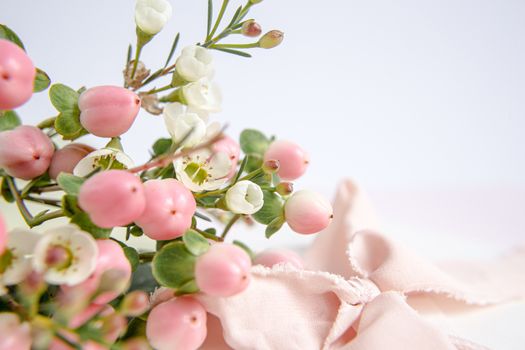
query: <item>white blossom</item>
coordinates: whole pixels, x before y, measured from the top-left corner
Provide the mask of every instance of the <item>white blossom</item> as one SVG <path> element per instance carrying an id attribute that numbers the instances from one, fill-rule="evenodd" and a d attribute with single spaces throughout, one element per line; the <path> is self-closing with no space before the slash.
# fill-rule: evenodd
<path id="1" fill-rule="evenodd" d="M 244 180 L 238 182 L 228 189 L 225 198 L 227 206 L 233 213 L 240 214 L 253 214 L 260 210 L 264 203 L 262 189 L 256 184 L 248 180 Z"/>
<path id="2" fill-rule="evenodd" d="M 182 87 L 182 91 L 185 101 L 190 107 L 212 113 L 220 111 L 222 99 L 220 91 L 217 85 L 211 82 L 206 77 L 186 85 Z"/>
<path id="3" fill-rule="evenodd" d="M 177 177 L 187 188 L 194 192 L 208 191 L 218 189 L 228 181 L 228 175 L 233 165 L 227 153 L 223 152 L 212 153 L 209 149 L 205 149 L 191 153 L 184 157 L 174 160 L 174 166 Z"/>
<path id="4" fill-rule="evenodd" d="M 135 165 L 131 158 L 121 151 L 113 148 L 103 148 L 98 150 L 97 150 L 90 153 L 79 162 L 75 167 L 73 171 L 74 175 L 82 177 L 88 175 L 98 167 L 100 167 L 105 170 L 112 169 L 126 169 L 131 168 Z"/>
<path id="5" fill-rule="evenodd" d="M 94 271 L 96 266 L 98 254 L 98 247 L 95 240 L 90 234 L 83 231 L 73 225 L 66 225 L 46 231 L 38 242 L 35 248 L 33 262 L 34 269 L 38 272 L 43 273 L 44 278 L 48 283 L 60 285 L 60 284 L 73 285 L 79 284 L 88 278 Z M 60 261 L 54 261 L 54 254 L 59 255 Z"/>
<path id="6" fill-rule="evenodd" d="M 171 17 L 172 15 L 172 6 L 167 0 L 137 0 L 135 8 L 135 21 L 137 26 L 145 33 L 152 35 L 156 34 L 161 31 L 164 26 Z"/>
<path id="7" fill-rule="evenodd" d="M 213 75 L 213 58 L 208 49 L 197 45 L 193 45 L 184 48 L 176 61 L 175 69 L 178 75 L 185 80 L 189 82 L 193 82 L 203 78 L 211 78 Z"/>
<path id="8" fill-rule="evenodd" d="M 8 234 L 7 248 L 4 254 L 4 258 L 6 258 L 6 263 L 5 270 L 0 275 L 0 285 L 14 285 L 23 281 L 32 271 L 32 259 L 34 250 L 37 243 L 41 237 L 41 235 L 30 230 L 26 229 L 13 229 Z"/>
<path id="9" fill-rule="evenodd" d="M 183 147 L 192 147 L 200 143 L 206 135 L 206 125 L 202 118 L 197 113 L 185 108 L 185 106 L 177 102 L 166 105 L 163 113 L 165 124 L 175 144 L 180 143 L 189 132 L 191 131 L 182 144 Z"/>

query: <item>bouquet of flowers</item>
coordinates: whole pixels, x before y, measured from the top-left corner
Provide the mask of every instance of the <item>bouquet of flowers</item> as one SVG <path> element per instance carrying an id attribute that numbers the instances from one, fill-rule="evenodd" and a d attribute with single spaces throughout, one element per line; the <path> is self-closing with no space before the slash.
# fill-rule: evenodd
<path id="1" fill-rule="evenodd" d="M 227 135 L 224 126 L 210 120 L 210 115 L 221 110 L 221 94 L 213 78 L 213 51 L 250 58 L 249 49 L 272 49 L 283 41 L 283 33 L 275 29 L 262 35 L 260 24 L 247 16 L 263 0 L 249 0 L 226 19 L 229 0 L 223 0 L 218 12 L 209 0 L 205 37 L 201 42 L 178 51 L 179 34 L 175 35 L 164 65 L 152 72 L 140 59 L 141 53 L 172 16 L 172 8 L 168 0 L 137 0 L 135 7 L 136 45 L 129 47 L 123 74 L 123 86 L 71 87 L 55 82 L 42 70 L 35 67 L 19 37 L 7 25 L 0 25 L 0 174 L 2 199 L 16 205 L 29 228 L 6 229 L 5 216 L 0 218 L 0 349 L 185 349 L 199 349 L 207 335 L 207 311 L 194 295 L 222 298 L 242 293 L 249 286 L 251 264 L 273 265 L 282 261 L 301 266 L 301 260 L 291 251 L 271 251 L 256 255 L 242 242 L 227 242 L 227 234 L 236 221 L 257 222 L 266 226 L 266 236 L 270 239 L 286 222 L 295 233 L 310 234 L 323 230 L 332 220 L 332 208 L 324 198 L 309 190 L 293 191 L 292 182 L 304 173 L 308 165 L 308 156 L 302 148 L 293 142 L 268 137 L 256 130 L 243 130 L 239 143 Z M 153 115 L 162 115 L 169 137 L 152 140 L 151 159 L 137 166 L 125 152 L 120 142 L 137 117 L 141 108 Z M 30 100 L 32 94 L 47 91 L 57 114 L 35 126 L 24 125 L 15 109 Z M 130 236 L 144 236 L 156 242 L 156 251 L 147 251 L 128 245 Z M 106 147 L 97 150 L 76 140 L 88 134 L 107 139 Z M 40 223 L 65 217 L 70 223 L 39 232 Z M 41 212 L 31 213 L 26 202 L 41 203 L 49 208 Z M 125 239 L 119 240 L 111 234 L 118 226 L 126 231 Z M 248 43 L 225 43 L 224 39 L 250 38 Z"/>

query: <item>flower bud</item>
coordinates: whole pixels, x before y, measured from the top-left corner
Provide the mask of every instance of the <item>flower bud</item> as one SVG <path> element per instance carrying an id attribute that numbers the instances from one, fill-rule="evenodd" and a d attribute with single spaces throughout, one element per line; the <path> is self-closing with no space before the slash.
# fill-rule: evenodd
<path id="1" fill-rule="evenodd" d="M 78 197 L 78 203 L 81 208 L 88 213 L 90 218 L 97 226 L 110 228 L 116 226 L 124 226 L 129 224 L 139 217 L 144 211 L 146 204 L 143 185 L 138 177 L 128 172 L 121 170 L 110 170 L 101 172 L 96 174 L 84 182 L 80 189 Z"/>
<path id="2" fill-rule="evenodd" d="M 80 122 L 85 129 L 96 136 L 103 137 L 117 137 L 129 130 L 135 119 L 140 109 L 141 101 L 139 97 L 133 92 L 127 89 L 116 86 L 99 86 L 88 89 L 79 96 L 78 105 L 81 112 L 80 117 Z"/>
<path id="3" fill-rule="evenodd" d="M 149 295 L 143 291 L 137 290 L 131 292 L 127 294 L 121 304 L 121 312 L 125 315 L 129 317 L 136 317 L 141 315 L 146 312 L 149 308 L 150 303 L 149 302 Z"/>
<path id="4" fill-rule="evenodd" d="M 30 99 L 33 93 L 33 88 L 36 70 L 31 60 L 27 55 L 24 50 L 15 44 L 5 39 L 0 39 L 0 110 L 10 110 L 20 106 Z"/>
<path id="5" fill-rule="evenodd" d="M 253 214 L 260 210 L 264 203 L 263 197 L 264 197 L 263 193 L 259 185 L 247 180 L 243 180 L 236 183 L 228 190 L 225 196 L 225 201 L 228 208 L 231 212 L 238 214 Z"/>
<path id="6" fill-rule="evenodd" d="M 216 243 L 210 247 L 208 251 L 202 255 L 198 257 L 195 267 L 195 278 L 197 285 L 202 292 L 211 296 L 218 296 L 225 297 L 237 294 L 245 290 L 249 284 L 250 280 L 250 276 L 251 260 L 248 254 L 241 248 L 235 245 L 226 243 Z"/>
<path id="7" fill-rule="evenodd" d="M 276 192 L 283 196 L 285 196 L 290 195 L 293 191 L 293 183 L 289 182 L 280 182 L 276 187 Z"/>
<path id="8" fill-rule="evenodd" d="M 278 160 L 270 159 L 271 160 L 266 160 L 263 164 L 263 171 L 268 174 L 273 174 L 277 172 L 279 170 L 280 164 Z"/>
<path id="9" fill-rule="evenodd" d="M 154 35 L 161 31 L 164 26 L 171 17 L 172 13 L 172 6 L 167 0 L 137 0 L 135 10 L 135 21 L 138 28 L 145 33 L 150 35 Z"/>
<path id="10" fill-rule="evenodd" d="M 90 146 L 78 143 L 71 143 L 62 148 L 57 150 L 52 157 L 48 172 L 50 177 L 55 180 L 61 172 L 69 173 L 73 173 L 74 169 L 79 162 L 91 152 L 96 150 Z"/>
<path id="11" fill-rule="evenodd" d="M 179 297 L 160 304 L 151 310 L 148 317 L 146 327 L 146 335 L 151 345 L 158 350 L 168 350 L 175 349 L 196 350 L 203 344 L 207 334 L 206 321 L 207 323 L 207 316 L 206 311 L 200 303 L 191 297 Z"/>
<path id="12" fill-rule="evenodd" d="M 45 173 L 49 166 L 54 152 L 54 146 L 48 136 L 39 129 L 33 126 L 21 125 L 12 130 L 0 132 L 0 168 L 2 168 L 10 175 L 25 180 L 29 180 L 39 176 Z"/>
<path id="13" fill-rule="evenodd" d="M 295 193 L 287 199 L 284 209 L 285 217 L 286 220 L 291 229 L 298 233 L 305 234 L 309 234 L 316 233 L 326 228 L 333 218 L 333 212 L 331 204 L 322 196 L 314 192 L 306 190 L 302 190 Z"/>
<path id="14" fill-rule="evenodd" d="M 248 37 L 256 37 L 260 35 L 262 31 L 261 27 L 258 23 L 253 20 L 246 20 L 242 25 L 241 30 L 242 34 Z"/>
<path id="15" fill-rule="evenodd" d="M 175 65 L 175 69 L 178 76 L 187 82 L 192 82 L 197 81 L 202 78 L 211 78 L 214 72 L 213 63 L 213 58 L 209 50 L 203 47 L 194 45 L 183 48 L 181 54 L 177 59 Z"/>
<path id="16" fill-rule="evenodd" d="M 279 161 L 280 166 L 277 173 L 281 179 L 290 181 L 298 178 L 304 174 L 309 164 L 309 158 L 307 153 L 298 145 L 292 142 L 284 140 L 278 140 L 271 143 L 264 155 L 264 159 L 265 161 L 274 159 Z"/>
<path id="17" fill-rule="evenodd" d="M 268 32 L 261 37 L 259 41 L 259 47 L 266 49 L 270 49 L 275 47 L 279 45 L 283 40 L 284 36 L 284 33 L 278 30 L 273 30 Z"/>

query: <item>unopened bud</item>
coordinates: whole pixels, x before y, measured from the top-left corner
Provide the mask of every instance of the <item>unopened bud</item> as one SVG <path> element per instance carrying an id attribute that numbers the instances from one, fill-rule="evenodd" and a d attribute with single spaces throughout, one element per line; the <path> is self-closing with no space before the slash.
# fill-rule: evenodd
<path id="1" fill-rule="evenodd" d="M 241 31 L 242 31 L 242 34 L 248 37 L 256 37 L 260 35 L 262 31 L 261 27 L 258 23 L 253 20 L 248 20 L 243 23 Z"/>
<path id="2" fill-rule="evenodd" d="M 131 317 L 136 317 L 141 315 L 146 312 L 149 308 L 150 304 L 149 303 L 149 295 L 145 292 L 138 290 L 128 293 L 122 302 L 121 307 L 121 312 L 125 315 Z"/>
<path id="3" fill-rule="evenodd" d="M 283 196 L 285 196 L 291 194 L 293 191 L 293 183 L 289 182 L 280 182 L 276 187 L 276 192 Z"/>
<path id="4" fill-rule="evenodd" d="M 266 49 L 270 49 L 275 47 L 279 45 L 283 40 L 284 36 L 284 33 L 278 30 L 273 30 L 268 32 L 261 37 L 259 41 L 259 47 Z"/>
<path id="5" fill-rule="evenodd" d="M 279 170 L 280 164 L 278 160 L 274 160 L 272 159 L 264 162 L 263 167 L 263 171 L 268 174 L 273 174 L 277 172 Z"/>

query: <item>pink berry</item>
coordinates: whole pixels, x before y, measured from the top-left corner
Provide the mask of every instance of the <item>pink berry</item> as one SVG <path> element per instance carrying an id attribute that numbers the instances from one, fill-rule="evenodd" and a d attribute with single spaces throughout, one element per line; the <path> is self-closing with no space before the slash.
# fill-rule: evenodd
<path id="1" fill-rule="evenodd" d="M 10 175 L 25 180 L 29 180 L 39 176 L 45 173 L 49 166 L 54 152 L 54 146 L 48 136 L 36 127 L 23 125 L 7 131 L 0 132 L 0 168 L 2 168 Z"/>
<path id="2" fill-rule="evenodd" d="M 179 297 L 160 304 L 151 310 L 147 320 L 146 329 L 146 335 L 151 345 L 158 350 L 174 350 L 178 349 L 191 350 L 198 349 L 204 341 L 207 333 L 206 324 L 207 317 L 206 312 L 202 305 L 191 297 Z"/>
<path id="3" fill-rule="evenodd" d="M 78 105 L 81 112 L 80 121 L 83 127 L 91 133 L 100 137 L 117 137 L 129 130 L 135 119 L 140 109 L 141 101 L 139 97 L 133 92 L 125 88 L 114 86 L 99 86 L 87 90 L 80 95 Z"/>
<path id="4" fill-rule="evenodd" d="M 7 230 L 6 225 L 2 216 L 1 214 L 0 217 L 0 256 L 2 255 L 6 247 L 7 241 Z"/>
<path id="5" fill-rule="evenodd" d="M 119 244 L 112 240 L 107 239 L 97 240 L 97 243 L 99 253 L 95 270 L 89 278 L 80 284 L 73 286 L 61 286 L 64 293 L 74 293 L 81 290 L 83 294 L 92 294 L 99 288 L 102 276 L 106 272 L 113 270 L 119 271 L 124 279 L 129 281 L 131 277 L 131 266 L 123 250 Z M 99 295 L 92 303 L 100 305 L 108 303 L 117 297 L 122 292 L 119 287 L 120 283 L 115 283 L 115 290 L 111 291 L 107 291 Z"/>
<path id="6" fill-rule="evenodd" d="M 176 238 L 182 236 L 191 225 L 193 215 L 196 209 L 196 202 L 191 192 L 183 185 L 178 181 L 174 179 L 166 179 L 162 180 L 150 180 L 144 183 L 144 187 L 146 199 L 146 208 L 140 217 L 134 222 L 142 228 L 145 234 L 149 237 L 156 240 L 167 240 Z"/>
<path id="7" fill-rule="evenodd" d="M 262 265 L 267 267 L 271 267 L 277 264 L 289 263 L 290 264 L 298 269 L 303 269 L 303 262 L 300 256 L 295 252 L 290 250 L 281 249 L 277 250 L 268 250 L 261 253 L 256 256 L 254 260 L 254 264 Z"/>
<path id="8" fill-rule="evenodd" d="M 11 110 L 23 104 L 29 100 L 32 95 L 36 70 L 31 60 L 23 50 L 15 44 L 5 39 L 0 39 L 0 110 Z"/>
<path id="9" fill-rule="evenodd" d="M 223 138 L 213 144 L 212 149 L 214 153 L 225 152 L 229 157 L 232 163 L 230 173 L 226 176 L 229 178 L 233 177 L 236 173 L 238 161 L 240 156 L 240 146 L 235 140 L 228 136 L 224 134 Z"/>
<path id="10" fill-rule="evenodd" d="M 80 160 L 84 158 L 87 155 L 96 150 L 92 147 L 84 144 L 77 143 L 73 143 L 67 145 L 61 149 L 57 150 L 54 154 L 48 171 L 49 175 L 52 179 L 56 179 L 60 172 L 69 173 L 73 173 L 73 170 Z"/>
<path id="11" fill-rule="evenodd" d="M 225 243 L 218 243 L 211 246 L 209 250 L 198 258 L 195 267 L 195 274 L 196 282 L 200 290 L 208 295 L 225 297 L 234 295 L 239 293 L 246 289 L 250 281 L 250 274 L 251 262 L 250 258 L 246 252 L 236 245 Z"/>
<path id="12" fill-rule="evenodd" d="M 275 160 L 279 161 L 279 167 L 278 174 L 281 179 L 289 181 L 295 180 L 304 174 L 309 164 L 309 158 L 305 151 L 298 145 L 292 142 L 284 140 L 277 140 L 271 144 L 265 153 L 264 158 L 265 161 L 271 160 Z"/>
<path id="13" fill-rule="evenodd" d="M 31 346 L 31 326 L 27 323 L 21 323 L 18 314 L 7 312 L 0 312 L 0 350 L 30 350 Z"/>
<path id="14" fill-rule="evenodd" d="M 100 227 L 105 227 L 124 226 L 130 224 L 142 214 L 146 205 L 146 199 L 143 185 L 138 177 L 126 171 L 120 170 L 101 171 L 84 182 L 80 189 L 78 200 L 79 206 L 88 213 L 92 221 Z"/>
<path id="15" fill-rule="evenodd" d="M 297 192 L 296 192 L 286 201 L 284 209 L 285 217 L 286 220 L 291 229 L 298 233 L 305 234 L 309 234 L 316 233 L 326 228 L 330 223 L 333 216 L 333 212 L 331 204 L 322 196 L 314 192 L 306 190 L 302 190 Z"/>

